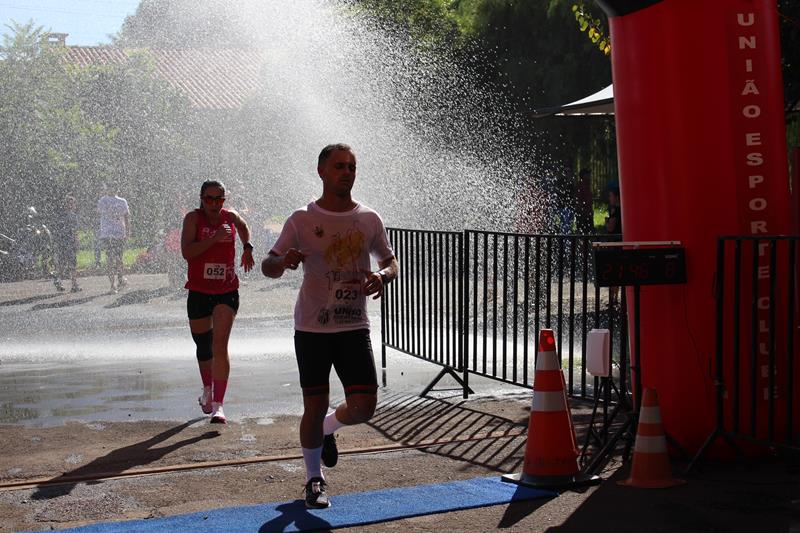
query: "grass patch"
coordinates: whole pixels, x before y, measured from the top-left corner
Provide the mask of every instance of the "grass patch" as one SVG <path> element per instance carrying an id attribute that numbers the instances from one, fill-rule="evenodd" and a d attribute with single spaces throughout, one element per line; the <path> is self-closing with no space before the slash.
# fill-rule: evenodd
<path id="1" fill-rule="evenodd" d="M 601 204 L 599 207 L 595 208 L 593 215 L 593 221 L 595 229 L 595 232 L 599 234 L 606 233 L 605 224 L 605 219 L 608 214 L 608 206 L 605 204 Z"/>
<path id="2" fill-rule="evenodd" d="M 77 256 L 77 267 L 79 270 L 92 269 L 95 265 L 95 257 L 93 249 L 85 250 L 79 250 Z M 126 268 L 130 268 L 134 263 L 136 259 L 147 248 L 143 247 L 138 247 L 134 248 L 129 248 L 123 251 L 123 264 Z M 101 263 L 102 267 L 105 267 L 107 260 L 105 250 L 101 254 Z"/>

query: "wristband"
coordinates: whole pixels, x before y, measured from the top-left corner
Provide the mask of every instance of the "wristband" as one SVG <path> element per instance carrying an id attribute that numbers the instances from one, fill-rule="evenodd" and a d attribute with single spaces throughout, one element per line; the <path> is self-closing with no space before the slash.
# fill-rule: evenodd
<path id="1" fill-rule="evenodd" d="M 247 242 L 243 244 L 243 249 L 252 251 L 253 249 L 253 247 L 251 243 Z"/>

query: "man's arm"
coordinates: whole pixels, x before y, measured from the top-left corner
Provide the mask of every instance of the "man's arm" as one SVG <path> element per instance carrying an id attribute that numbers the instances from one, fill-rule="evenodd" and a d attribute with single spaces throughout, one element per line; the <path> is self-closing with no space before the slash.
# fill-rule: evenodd
<path id="1" fill-rule="evenodd" d="M 295 270 L 304 259 L 305 257 L 298 249 L 290 248 L 285 255 L 280 256 L 274 252 L 270 251 L 268 255 L 262 262 L 261 268 L 262 272 L 266 277 L 275 278 L 280 278 L 286 269 Z"/>
<path id="2" fill-rule="evenodd" d="M 387 284 L 396 279 L 399 272 L 399 264 L 396 258 L 394 256 L 390 258 L 379 262 L 380 269 L 378 273 L 383 279 L 384 284 Z"/>
<path id="3" fill-rule="evenodd" d="M 377 299 L 382 296 L 386 285 L 395 279 L 399 272 L 399 265 L 395 257 L 393 256 L 379 262 L 379 270 L 368 274 L 367 278 L 364 283 L 363 289 L 366 296 L 375 295 L 372 299 Z"/>

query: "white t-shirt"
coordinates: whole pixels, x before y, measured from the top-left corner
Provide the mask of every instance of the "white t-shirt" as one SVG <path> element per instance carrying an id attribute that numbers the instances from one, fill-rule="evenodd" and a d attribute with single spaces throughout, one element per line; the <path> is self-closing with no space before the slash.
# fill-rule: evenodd
<path id="1" fill-rule="evenodd" d="M 104 239 L 124 239 L 126 235 L 124 218 L 129 215 L 129 208 L 126 200 L 117 196 L 110 196 L 106 195 L 99 199 L 97 208 L 100 220 L 100 225 L 99 238 Z"/>
<path id="2" fill-rule="evenodd" d="M 333 212 L 322 209 L 313 202 L 297 210 L 289 217 L 271 251 L 282 256 L 291 248 L 297 249 L 306 256 L 303 263 L 304 278 L 295 307 L 295 328 L 300 331 L 329 333 L 369 328 L 369 321 L 366 310 L 366 298 L 361 287 L 370 271 L 370 255 L 378 262 L 392 258 L 394 253 L 388 242 L 385 228 L 379 215 L 373 210 L 360 204 L 348 212 Z"/>

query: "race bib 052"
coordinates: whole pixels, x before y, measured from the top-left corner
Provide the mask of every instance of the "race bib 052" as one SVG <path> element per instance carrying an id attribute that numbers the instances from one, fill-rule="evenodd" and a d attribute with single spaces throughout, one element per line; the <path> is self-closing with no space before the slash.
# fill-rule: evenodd
<path id="1" fill-rule="evenodd" d="M 219 280 L 224 280 L 226 273 L 226 265 L 223 263 L 204 263 L 204 279 Z"/>

